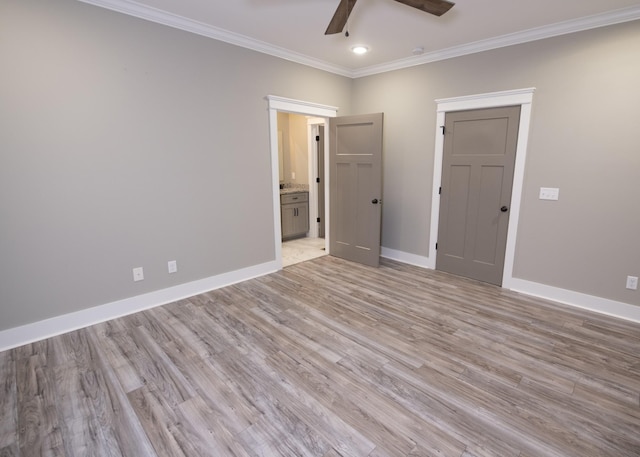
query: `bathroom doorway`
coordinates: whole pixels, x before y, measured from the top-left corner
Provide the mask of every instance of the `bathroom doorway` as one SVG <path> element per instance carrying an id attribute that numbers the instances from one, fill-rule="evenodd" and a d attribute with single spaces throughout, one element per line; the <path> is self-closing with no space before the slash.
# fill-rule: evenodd
<path id="1" fill-rule="evenodd" d="M 283 267 L 322 256 L 327 254 L 325 243 L 325 181 L 324 126 L 326 119 L 295 113 L 279 112 L 277 118 L 281 232 L 282 238 L 282 263 Z"/>
<path id="2" fill-rule="evenodd" d="M 271 158 L 273 200 L 275 265 L 278 269 L 282 268 L 281 201 L 279 186 L 280 182 L 279 157 L 278 112 L 293 113 L 307 116 L 314 121 L 310 125 L 321 125 L 324 129 L 323 136 L 325 145 L 328 145 L 329 119 L 337 116 L 337 107 L 330 106 L 272 95 L 268 95 L 266 99 L 268 102 Z M 325 230 L 324 245 L 326 254 L 331 254 L 329 244 L 331 240 L 329 202 L 329 186 L 324 186 L 325 218 L 324 224 Z M 330 171 L 328 165 L 328 154 L 325 154 L 324 164 L 325 176 L 328 183 L 330 176 Z M 317 201 L 317 186 L 310 186 L 309 197 L 311 201 Z M 317 217 L 317 213 L 310 213 L 310 219 Z"/>

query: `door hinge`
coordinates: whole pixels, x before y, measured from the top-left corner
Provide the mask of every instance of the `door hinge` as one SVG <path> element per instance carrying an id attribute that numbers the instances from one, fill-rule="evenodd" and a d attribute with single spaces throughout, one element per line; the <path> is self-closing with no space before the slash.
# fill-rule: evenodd
<path id="1" fill-rule="evenodd" d="M 316 179 L 316 183 L 320 183 L 320 179 L 318 176 Z"/>
<path id="2" fill-rule="evenodd" d="M 320 141 L 320 137 L 318 134 L 315 138 L 315 139 L 318 143 Z"/>
<path id="3" fill-rule="evenodd" d="M 442 129 L 442 133 L 444 136 L 445 132 L 445 126 L 443 125 L 439 127 Z"/>
<path id="4" fill-rule="evenodd" d="M 438 249 L 438 244 L 436 241 L 435 248 L 437 251 Z"/>
<path id="5" fill-rule="evenodd" d="M 321 218 L 319 217 L 318 216 L 316 221 L 319 223 L 321 222 Z"/>
<path id="6" fill-rule="evenodd" d="M 442 189 L 442 187 L 439 187 L 439 195 L 441 195 Z"/>

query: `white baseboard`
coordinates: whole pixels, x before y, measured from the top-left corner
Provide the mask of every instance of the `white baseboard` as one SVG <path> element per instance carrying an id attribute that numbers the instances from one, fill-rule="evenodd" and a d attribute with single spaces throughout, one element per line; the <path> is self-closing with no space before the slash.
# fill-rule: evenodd
<path id="1" fill-rule="evenodd" d="M 640 306 L 633 305 L 599 297 L 516 278 L 511 278 L 508 289 L 513 291 L 553 301 L 575 307 L 635 322 L 640 322 Z M 387 258 L 420 267 L 431 269 L 435 269 L 435 262 L 426 257 L 382 247 L 381 256 Z"/>
<path id="2" fill-rule="evenodd" d="M 640 306 L 633 305 L 608 299 L 538 283 L 516 278 L 512 278 L 511 285 L 511 290 L 525 294 L 558 302 L 564 304 L 631 321 L 640 323 Z"/>
<path id="3" fill-rule="evenodd" d="M 381 256 L 389 259 L 412 265 L 430 269 L 435 269 L 435 262 L 433 262 L 427 257 L 422 256 L 388 248 L 381 247 Z"/>
<path id="4" fill-rule="evenodd" d="M 278 270 L 277 262 L 273 261 L 258 265 L 187 283 L 83 310 L 59 316 L 18 327 L 0 331 L 0 351 L 6 350 L 116 318 L 176 301 L 243 281 L 268 274 Z M 640 323 L 640 306 L 633 305 L 516 278 L 512 278 L 510 290 L 619 318 Z M 426 257 L 382 247 L 380 256 L 423 268 L 434 269 L 435 265 Z"/>
<path id="5" fill-rule="evenodd" d="M 0 332 L 0 352 L 9 349 L 72 331 L 112 319 L 180 300 L 186 298 L 277 271 L 278 267 L 275 261 L 261 264 L 183 284 L 106 304 L 9 329 Z"/>

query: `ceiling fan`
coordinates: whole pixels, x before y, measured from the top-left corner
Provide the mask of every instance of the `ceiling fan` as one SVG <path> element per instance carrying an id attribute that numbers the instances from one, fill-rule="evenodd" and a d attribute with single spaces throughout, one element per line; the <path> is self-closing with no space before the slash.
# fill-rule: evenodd
<path id="1" fill-rule="evenodd" d="M 325 35 L 340 33 L 345 27 L 348 18 L 357 0 L 341 0 L 325 32 Z M 440 16 L 447 12 L 455 4 L 446 0 L 394 0 L 400 3 L 413 7 L 434 15 Z"/>

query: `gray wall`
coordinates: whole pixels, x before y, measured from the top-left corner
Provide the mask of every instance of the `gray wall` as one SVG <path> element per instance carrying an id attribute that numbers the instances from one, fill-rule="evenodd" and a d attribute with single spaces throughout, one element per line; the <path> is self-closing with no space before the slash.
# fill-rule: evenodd
<path id="1" fill-rule="evenodd" d="M 118 14 L 72 0 L 5 0 L 0 3 L 0 231 L 0 330 L 270 261 L 275 258 L 267 102 L 264 96 L 271 94 L 336 106 L 349 113 L 352 80 L 188 33 Z M 145 281 L 133 283 L 131 269 L 140 265 L 145 268 Z M 167 273 L 167 261 L 176 259 L 180 271 L 172 276 Z"/>
<path id="2" fill-rule="evenodd" d="M 424 256 L 428 254 L 435 131 L 435 99 L 536 86 L 514 270 L 514 277 L 640 306 L 640 291 L 625 290 L 626 275 L 640 275 L 640 123 L 640 28 L 638 21 L 496 50 L 354 80 L 353 112 L 385 112 L 383 243 L 385 247 Z M 560 187 L 560 200 L 556 202 L 538 201 L 539 187 Z"/>
<path id="3" fill-rule="evenodd" d="M 429 231 L 436 98 L 536 86 L 515 267 L 515 277 L 638 305 L 640 293 L 624 290 L 625 275 L 640 275 L 640 212 L 635 198 L 640 195 L 640 92 L 636 86 L 640 78 L 640 29 L 635 22 L 454 59 L 353 81 L 310 68 L 70 0 L 6 0 L 0 3 L 0 312 L 0 330 L 274 260 L 267 93 L 340 107 L 340 114 L 385 112 L 383 246 L 426 257 Z M 536 200 L 539 186 L 560 187 L 560 201 L 552 204 Z M 146 280 L 132 283 L 131 267 L 144 266 Z M 176 259 L 180 270 L 175 276 L 166 274 L 166 261 Z"/>

